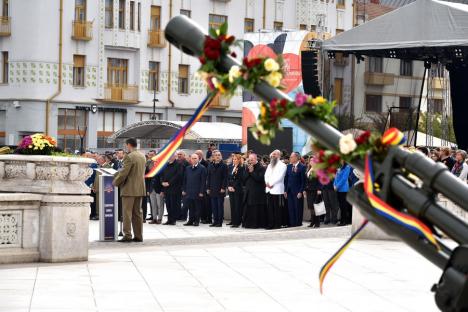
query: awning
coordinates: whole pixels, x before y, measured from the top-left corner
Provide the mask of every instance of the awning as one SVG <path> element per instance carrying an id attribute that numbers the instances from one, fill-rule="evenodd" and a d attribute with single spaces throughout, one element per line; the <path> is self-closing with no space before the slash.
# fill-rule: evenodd
<path id="1" fill-rule="evenodd" d="M 143 121 L 131 124 L 114 133 L 107 141 L 112 142 L 118 139 L 123 139 L 132 137 L 139 139 L 169 139 L 175 134 L 177 130 L 181 129 L 186 122 L 183 121 L 148 120 L 150 121 Z M 242 127 L 235 124 L 220 122 L 197 122 L 192 128 L 184 139 L 199 142 L 230 143 L 240 143 L 242 136 Z"/>
<path id="2" fill-rule="evenodd" d="M 439 53 L 456 58 L 458 53 L 452 48 L 457 47 L 463 48 L 461 52 L 465 57 L 468 46 L 468 5 L 465 4 L 434 0 L 419 0 L 395 10 L 338 35 L 324 42 L 322 46 L 327 51 L 338 51 L 364 55 L 375 55 L 399 58 L 424 59 L 424 56 L 443 57 L 434 53 L 434 49 L 439 49 Z M 429 47 L 431 51 L 423 51 Z"/>

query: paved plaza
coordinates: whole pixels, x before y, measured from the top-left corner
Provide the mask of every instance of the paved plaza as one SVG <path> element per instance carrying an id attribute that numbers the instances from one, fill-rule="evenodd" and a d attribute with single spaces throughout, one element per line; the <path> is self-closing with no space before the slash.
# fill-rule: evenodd
<path id="1" fill-rule="evenodd" d="M 321 297 L 318 287 L 318 273 L 321 266 L 326 260 L 343 242 L 343 237 L 329 238 L 287 239 L 258 241 L 173 245 L 132 244 L 104 243 L 91 243 L 89 262 L 62 264 L 48 264 L 42 263 L 0 266 L 0 311 L 10 312 L 29 311 L 35 312 L 108 311 L 314 311 L 373 311 L 437 311 L 430 288 L 438 279 L 441 273 L 438 269 L 400 242 L 392 241 L 369 241 L 361 240 L 354 243 L 332 270 L 325 283 L 325 293 Z M 165 236 L 174 235 L 172 231 L 190 231 L 178 226 L 166 231 L 155 227 L 155 231 L 162 231 Z M 205 237 L 211 228 L 201 227 L 189 230 Z M 312 235 L 320 231 L 324 233 L 332 228 L 316 230 L 297 230 Z"/>

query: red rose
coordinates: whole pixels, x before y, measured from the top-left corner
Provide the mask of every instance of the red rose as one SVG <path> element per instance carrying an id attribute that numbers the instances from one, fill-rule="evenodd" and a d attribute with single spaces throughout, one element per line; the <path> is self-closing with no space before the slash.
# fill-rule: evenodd
<path id="1" fill-rule="evenodd" d="M 228 44 L 232 44 L 230 43 L 234 42 L 235 38 L 234 36 L 228 36 L 230 37 L 226 37 L 225 40 Z"/>
<path id="2" fill-rule="evenodd" d="M 338 170 L 334 167 L 328 167 L 327 170 L 327 172 L 331 174 L 335 174 L 337 171 Z"/>
<path id="3" fill-rule="evenodd" d="M 340 156 L 336 155 L 338 154 L 334 154 L 332 155 L 331 155 L 327 162 L 331 165 L 339 161 L 340 160 Z"/>
<path id="4" fill-rule="evenodd" d="M 204 45 L 204 52 L 205 56 L 209 59 L 216 60 L 221 56 L 221 45 L 220 41 L 217 40 L 207 36 Z"/>
<path id="5" fill-rule="evenodd" d="M 319 153 L 318 157 L 320 162 L 323 162 L 323 157 L 324 159 L 325 154 L 324 150 L 320 150 Z"/>
<path id="6" fill-rule="evenodd" d="M 237 57 L 237 54 L 234 52 L 233 53 L 232 51 L 231 56 L 235 58 Z"/>
<path id="7" fill-rule="evenodd" d="M 219 41 L 221 42 L 226 40 L 226 35 L 222 34 L 224 35 L 220 35 L 218 38 Z"/>
<path id="8" fill-rule="evenodd" d="M 201 64 L 205 64 L 206 62 L 206 58 L 202 56 L 198 58 L 200 59 L 199 60 Z"/>
<path id="9" fill-rule="evenodd" d="M 370 131 L 366 131 L 364 132 L 357 138 L 356 138 L 355 142 L 358 144 L 362 144 L 368 141 L 369 137 L 370 137 L 371 133 Z"/>
<path id="10" fill-rule="evenodd" d="M 281 105 L 283 109 L 285 109 L 288 102 L 286 99 L 282 99 L 280 103 L 280 105 Z"/>

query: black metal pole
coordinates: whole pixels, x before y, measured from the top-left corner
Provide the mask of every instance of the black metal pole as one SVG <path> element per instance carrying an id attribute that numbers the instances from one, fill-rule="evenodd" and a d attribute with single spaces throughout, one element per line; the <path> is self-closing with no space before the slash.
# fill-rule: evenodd
<path id="1" fill-rule="evenodd" d="M 421 85 L 419 100 L 416 118 L 416 122 L 414 136 L 414 144 L 415 148 L 417 144 L 417 138 L 419 123 L 420 113 L 421 109 L 423 92 L 424 88 L 426 74 L 428 70 L 428 66 L 430 67 L 430 62 L 429 65 L 425 62 L 424 66 L 424 70 L 423 79 Z M 427 126 L 426 128 L 426 133 L 427 131 Z"/>

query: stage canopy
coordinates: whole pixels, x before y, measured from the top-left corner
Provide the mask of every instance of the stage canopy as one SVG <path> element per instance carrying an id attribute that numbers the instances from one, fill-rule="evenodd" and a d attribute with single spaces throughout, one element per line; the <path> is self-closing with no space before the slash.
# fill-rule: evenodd
<path id="1" fill-rule="evenodd" d="M 394 58 L 438 61 L 445 64 L 456 61 L 465 62 L 468 54 L 468 5 L 465 4 L 434 0 L 418 0 L 372 20 L 323 42 L 323 49 L 332 52 L 343 52 L 358 55 L 378 56 Z"/>
<path id="2" fill-rule="evenodd" d="M 139 139 L 170 139 L 176 131 L 182 128 L 186 122 L 180 121 L 148 120 L 150 121 L 143 121 L 131 124 L 114 133 L 109 139 L 110 142 L 120 139 L 130 138 L 131 137 Z M 242 136 L 242 127 L 234 124 L 221 122 L 197 122 L 185 137 L 186 140 L 195 141 L 201 143 L 207 143 L 211 142 L 216 143 L 240 143 Z"/>

